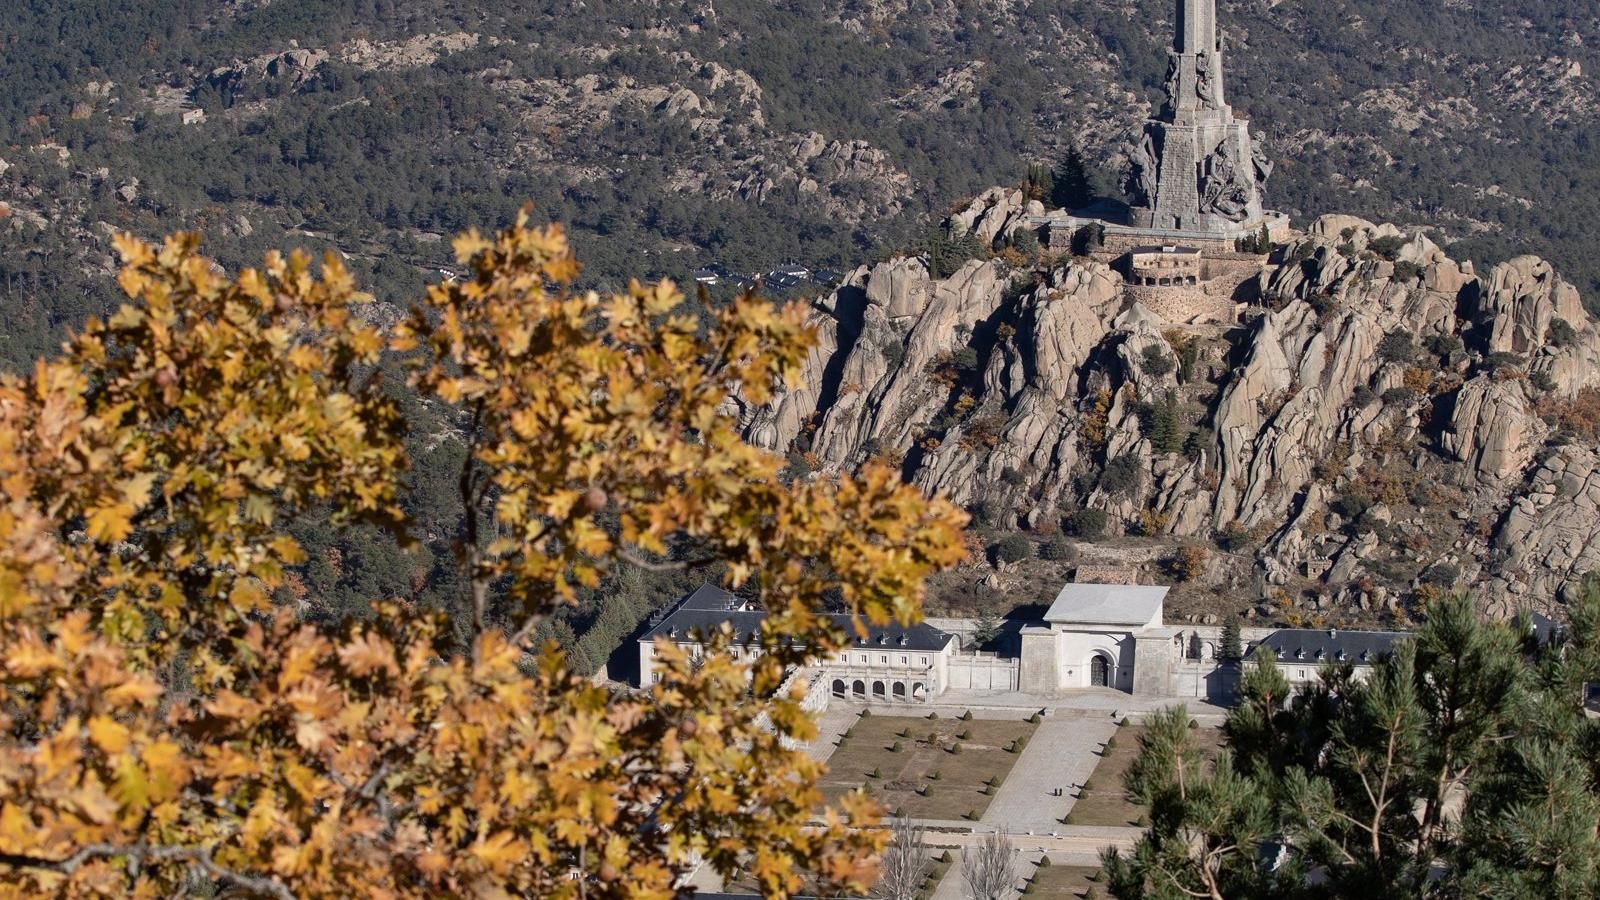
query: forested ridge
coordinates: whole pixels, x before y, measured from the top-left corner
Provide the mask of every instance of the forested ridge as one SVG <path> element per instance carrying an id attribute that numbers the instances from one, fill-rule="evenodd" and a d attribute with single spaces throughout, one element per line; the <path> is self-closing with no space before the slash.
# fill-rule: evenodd
<path id="1" fill-rule="evenodd" d="M 842 270 L 920 243 L 929 221 L 988 185 L 1020 183 L 1030 162 L 1056 163 L 1072 144 L 1083 147 L 1097 192 L 1115 195 L 1129 144 L 1160 89 L 1173 10 L 1166 0 L 614 2 L 486 4 L 456 0 L 75 0 L 23 0 L 0 23 L 0 293 L 9 325 L 0 336 L 0 363 L 15 369 L 54 349 L 67 328 L 117 302 L 109 234 L 122 229 L 149 238 L 183 227 L 205 232 L 207 252 L 234 271 L 276 245 L 338 251 L 379 300 L 413 296 L 453 264 L 448 236 L 471 224 L 507 222 L 524 202 L 568 226 L 586 264 L 582 284 L 619 287 L 630 274 L 678 278 L 713 261 L 750 273 L 790 260 Z M 1600 170 L 1590 163 L 1600 109 L 1594 86 L 1600 22 L 1592 3 L 1417 0 L 1224 1 L 1230 97 L 1278 161 L 1268 201 L 1300 220 L 1334 210 L 1429 226 L 1452 255 L 1488 262 L 1527 252 L 1547 256 L 1592 299 L 1600 283 L 1589 227 L 1600 215 Z M 295 526 L 312 556 L 287 588 L 335 608 L 381 595 L 429 599 L 452 594 L 446 548 L 461 522 L 453 484 L 462 453 L 456 411 L 403 396 L 414 466 L 405 499 L 428 554 L 406 554 L 379 532 L 325 530 L 312 517 Z M 654 606 L 694 579 L 634 571 L 552 620 L 547 629 L 592 667 Z"/>

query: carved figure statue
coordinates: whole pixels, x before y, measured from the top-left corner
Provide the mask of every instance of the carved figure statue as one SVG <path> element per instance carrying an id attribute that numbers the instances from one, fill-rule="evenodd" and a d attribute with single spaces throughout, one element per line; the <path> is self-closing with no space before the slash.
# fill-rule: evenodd
<path id="1" fill-rule="evenodd" d="M 1132 169 L 1127 187 L 1134 196 L 1138 205 L 1149 205 L 1156 195 L 1159 163 L 1159 155 L 1154 133 L 1147 131 L 1132 158 Z"/>
<path id="2" fill-rule="evenodd" d="M 1215 104 L 1215 93 L 1212 82 L 1212 62 L 1211 54 L 1203 50 L 1196 55 L 1196 93 L 1199 99 L 1208 106 Z"/>
<path id="3" fill-rule="evenodd" d="M 1259 143 L 1255 143 L 1252 148 L 1252 163 L 1254 167 L 1257 185 L 1264 185 L 1274 169 L 1274 162 L 1267 154 L 1264 147 Z"/>
<path id="4" fill-rule="evenodd" d="M 1177 53 L 1169 51 L 1168 58 L 1169 62 L 1165 79 L 1166 102 L 1169 109 L 1176 109 L 1180 87 L 1180 57 Z"/>
<path id="5" fill-rule="evenodd" d="M 1206 159 L 1202 167 L 1202 178 L 1200 204 L 1200 211 L 1214 213 L 1234 221 L 1242 221 L 1248 214 L 1252 186 L 1234 160 L 1235 150 L 1230 144 L 1224 143 L 1215 149 Z"/>

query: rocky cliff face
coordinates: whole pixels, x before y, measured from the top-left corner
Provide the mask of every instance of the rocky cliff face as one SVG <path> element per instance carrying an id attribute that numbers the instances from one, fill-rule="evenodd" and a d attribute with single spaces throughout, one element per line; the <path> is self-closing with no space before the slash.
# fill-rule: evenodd
<path id="1" fill-rule="evenodd" d="M 1209 591 L 1256 615 L 1285 617 L 1302 607 L 1397 617 L 1450 587 L 1478 585 L 1498 612 L 1552 603 L 1564 587 L 1600 564 L 1600 458 L 1593 447 L 1600 416 L 1600 333 L 1573 289 L 1540 259 L 1520 257 L 1481 273 L 1448 257 L 1424 236 L 1349 217 L 1325 217 L 1271 257 L 1258 278 L 1260 300 L 1237 326 L 1171 326 L 1122 296 L 1120 276 L 1101 263 L 1081 258 L 1032 267 L 973 259 L 943 281 L 931 278 L 923 259 L 902 257 L 857 270 L 816 312 L 822 341 L 810 362 L 808 387 L 748 413 L 748 437 L 759 446 L 792 453 L 796 466 L 836 472 L 875 457 L 897 460 L 908 480 L 968 505 L 980 521 L 997 530 L 1093 530 L 1085 509 L 1104 512 L 1107 533 L 1204 548 L 1221 563 L 1209 567 Z M 996 189 L 951 219 L 953 227 L 1003 242 L 1024 209 L 1020 194 Z"/>

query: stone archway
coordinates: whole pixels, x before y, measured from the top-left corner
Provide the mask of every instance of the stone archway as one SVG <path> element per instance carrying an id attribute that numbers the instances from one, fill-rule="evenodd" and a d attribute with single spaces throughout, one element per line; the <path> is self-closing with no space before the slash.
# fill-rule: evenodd
<path id="1" fill-rule="evenodd" d="M 911 696 L 914 701 L 925 701 L 927 698 L 927 689 L 925 684 L 921 682 L 917 682 L 912 685 L 912 691 Z"/>
<path id="2" fill-rule="evenodd" d="M 859 699 L 865 699 L 867 695 L 867 691 L 865 683 L 862 680 L 858 679 L 853 682 L 852 689 L 852 695 Z"/>
<path id="3" fill-rule="evenodd" d="M 1111 667 L 1109 659 L 1103 654 L 1096 653 L 1091 658 L 1089 666 L 1090 672 L 1090 687 L 1111 687 Z"/>
<path id="4" fill-rule="evenodd" d="M 886 699 L 886 689 L 884 681 L 874 681 L 872 685 L 872 693 L 873 699 L 881 701 Z"/>
<path id="5" fill-rule="evenodd" d="M 897 681 L 892 684 L 892 694 L 894 699 L 898 701 L 903 701 L 907 700 L 907 692 L 905 682 Z"/>
<path id="6" fill-rule="evenodd" d="M 832 696 L 839 698 L 844 698 L 847 694 L 847 686 L 845 681 L 841 679 L 834 679 L 832 686 Z"/>

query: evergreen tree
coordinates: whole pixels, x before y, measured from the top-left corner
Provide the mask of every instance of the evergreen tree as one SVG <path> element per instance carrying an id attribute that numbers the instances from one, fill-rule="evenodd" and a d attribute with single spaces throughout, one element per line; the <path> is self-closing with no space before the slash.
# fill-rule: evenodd
<path id="1" fill-rule="evenodd" d="M 1065 209 L 1080 209 L 1090 204 L 1093 199 L 1093 190 L 1090 182 L 1084 157 L 1077 146 L 1073 144 L 1067 151 L 1056 171 L 1053 181 L 1052 201 L 1055 206 Z"/>
<path id="2" fill-rule="evenodd" d="M 1123 779 L 1130 796 L 1149 809 L 1150 829 L 1127 856 L 1112 848 L 1102 855 L 1107 884 L 1114 896 L 1124 899 L 1176 900 L 1188 897 L 1269 897 L 1298 879 L 1294 866 L 1276 870 L 1259 850 L 1278 833 L 1268 789 L 1235 767 L 1231 752 L 1224 750 L 1209 764 L 1190 726 L 1187 708 L 1175 705 L 1152 714 L 1140 739 L 1140 754 Z"/>
<path id="3" fill-rule="evenodd" d="M 1434 605 L 1425 626 L 1358 681 L 1349 661 L 1327 663 L 1316 682 L 1292 694 L 1271 653 L 1258 653 L 1240 681 L 1240 700 L 1224 727 L 1227 749 L 1211 773 L 1190 762 L 1182 736 L 1155 724 L 1129 777 L 1129 791 L 1150 807 L 1151 828 L 1130 857 L 1107 859 L 1109 883 L 1118 898 L 1176 896 L 1272 897 L 1312 888 L 1287 873 L 1317 871 L 1316 897 L 1594 897 L 1600 874 L 1600 724 L 1583 714 L 1583 686 L 1600 678 L 1600 590 L 1590 585 L 1570 605 L 1572 623 L 1555 643 L 1539 646 L 1528 639 L 1526 627 L 1481 621 L 1471 600 L 1461 595 Z M 1290 860 L 1270 879 L 1242 860 L 1229 861 L 1218 848 L 1259 847 L 1266 839 L 1286 848 Z M 1182 772 L 1180 793 L 1199 794 L 1211 805 L 1173 801 L 1169 783 Z M 1263 827 L 1252 810 L 1257 803 L 1267 806 Z"/>
<path id="4" fill-rule="evenodd" d="M 1240 621 L 1236 615 L 1230 615 L 1224 623 L 1220 643 L 1220 658 L 1227 662 L 1236 663 L 1242 660 L 1243 652 Z"/>
<path id="5" fill-rule="evenodd" d="M 1162 453 L 1173 453 L 1181 451 L 1188 436 L 1188 429 L 1181 416 L 1174 393 L 1169 391 L 1160 402 L 1155 405 L 1150 414 L 1150 437 L 1156 451 Z"/>

